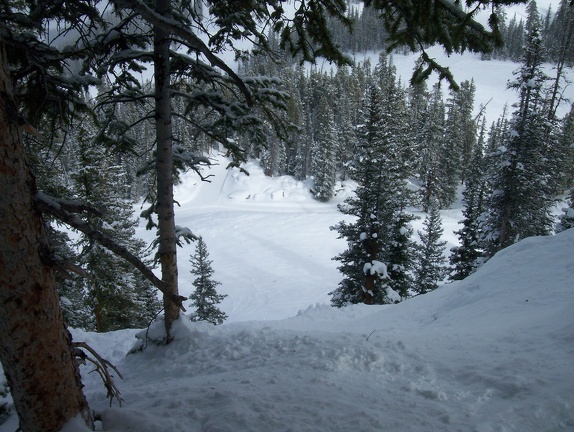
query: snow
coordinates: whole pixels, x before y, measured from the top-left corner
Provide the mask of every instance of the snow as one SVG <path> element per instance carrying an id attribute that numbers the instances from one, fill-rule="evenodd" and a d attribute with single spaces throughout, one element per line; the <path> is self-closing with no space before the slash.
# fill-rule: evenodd
<path id="1" fill-rule="evenodd" d="M 166 347 L 150 345 L 142 352 L 125 356 L 134 343 L 132 330 L 100 334 L 73 331 L 75 340 L 87 340 L 118 367 L 125 379 L 117 382 L 125 402 L 121 408 L 115 402 L 110 409 L 102 384 L 84 368 L 83 375 L 90 406 L 102 414 L 102 422 L 97 422 L 97 430 L 120 431 L 383 431 L 574 431 L 574 313 L 574 293 L 571 282 L 574 229 L 554 236 L 527 239 L 503 251 L 466 280 L 444 286 L 431 293 L 395 305 L 377 306 L 358 305 L 340 309 L 332 308 L 323 301 L 295 312 L 291 303 L 284 303 L 282 313 L 270 314 L 267 320 L 236 319 L 220 326 L 180 319 L 175 328 L 176 341 Z M 254 204 L 254 209 L 235 209 L 235 201 L 226 206 L 219 202 L 219 208 L 195 208 L 194 213 L 208 212 L 215 227 L 226 212 L 244 223 L 235 229 L 247 236 L 250 218 L 257 222 L 259 231 L 273 232 L 278 247 L 289 234 L 274 220 L 281 212 L 265 210 L 265 203 Z M 306 297 L 313 283 L 299 266 L 296 250 L 289 243 L 274 250 L 298 282 L 291 285 L 290 297 Z M 236 259 L 241 259 L 252 273 L 269 249 L 236 248 L 213 233 L 209 251 L 215 256 L 220 249 L 235 249 Z M 315 242 L 333 243 L 314 216 L 320 214 L 315 203 L 309 202 L 289 212 L 292 223 L 310 225 L 316 230 Z M 236 283 L 228 287 L 231 296 L 249 301 L 255 288 L 243 283 L 238 273 Z M 331 268 L 315 267 L 325 292 L 334 288 Z M 271 284 L 266 287 L 269 297 L 279 294 Z M 263 284 L 268 275 L 252 275 Z M 202 185 L 215 196 L 215 185 Z M 323 204 L 324 210 L 335 212 L 331 204 Z M 304 255 L 308 250 L 303 244 L 298 253 Z M 192 211 L 192 202 L 181 211 Z M 226 200 L 228 188 L 219 197 Z M 220 270 L 230 264 L 222 261 Z"/>
<path id="2" fill-rule="evenodd" d="M 189 226 L 206 240 L 221 293 L 230 295 L 221 305 L 230 318 L 219 327 L 181 317 L 174 330 L 177 339 L 168 346 L 149 345 L 141 352 L 126 354 L 135 346 L 138 329 L 99 334 L 73 330 L 74 340 L 87 342 L 118 367 L 125 379 L 116 381 L 124 400 L 121 408 L 114 400 L 111 408 L 102 385 L 88 367 L 81 367 L 89 406 L 102 416 L 95 430 L 153 432 L 234 431 L 363 431 L 454 431 L 574 431 L 574 291 L 572 287 L 574 229 L 550 237 L 530 238 L 502 251 L 466 280 L 445 285 L 432 292 L 395 305 L 375 306 L 357 305 L 339 309 L 330 307 L 328 294 L 342 278 L 331 258 L 344 250 L 346 244 L 327 228 L 344 217 L 335 207 L 341 196 L 324 205 L 311 199 L 273 198 L 269 189 L 306 194 L 305 184 L 282 177 L 267 179 L 255 162 L 248 163 L 249 177 L 234 169 L 225 172 L 226 160 L 219 157 L 211 183 L 200 182 L 195 174 L 186 175 L 176 193 L 179 203 L 178 224 Z M 446 240 L 453 244 L 462 212 L 457 208 L 442 211 Z M 180 250 L 180 285 L 184 295 L 191 291 L 191 280 L 186 255 L 194 251 L 191 244 Z M 240 189 L 250 196 L 266 196 L 266 200 L 230 199 Z M 0 429 L 10 431 L 17 428 L 14 414 Z M 64 431 L 82 431 L 76 419 Z M 153 238 L 153 233 L 140 231 L 141 235 Z"/>
<path id="3" fill-rule="evenodd" d="M 377 260 L 373 260 L 373 261 L 369 263 L 365 263 L 363 270 L 364 273 L 368 273 L 366 272 L 369 271 L 371 275 L 378 274 L 382 276 L 384 278 L 389 278 L 387 271 L 387 265 L 382 262 Z"/>
<path id="4" fill-rule="evenodd" d="M 235 432 L 314 431 L 406 432 L 437 431 L 515 432 L 574 431 L 574 292 L 572 285 L 574 242 L 574 228 L 552 237 L 529 238 L 502 251 L 469 278 L 395 305 L 375 306 L 357 305 L 340 309 L 329 307 L 329 294 L 342 278 L 332 257 L 344 251 L 347 244 L 328 228 L 348 218 L 336 209 L 356 186 L 351 181 L 338 184 L 336 197 L 327 204 L 314 202 L 308 182 L 299 182 L 287 176 L 268 178 L 254 161 L 244 165 L 250 177 L 236 169 L 226 170 L 227 160 L 217 156 L 217 163 L 203 173 L 213 175 L 211 183 L 201 182 L 196 174 L 186 174 L 176 191 L 178 226 L 189 227 L 206 241 L 220 294 L 228 294 L 220 308 L 230 316 L 221 327 L 180 318 L 175 327 L 176 340 L 167 346 L 148 345 L 142 352 L 127 354 L 138 343 L 134 336 L 142 330 L 125 330 L 101 334 L 72 330 L 75 341 L 86 341 L 120 370 L 125 379 L 116 381 L 124 401 L 120 408 L 115 400 L 111 407 L 104 388 L 88 367 L 81 367 L 85 391 L 91 408 L 101 415 L 95 430 L 153 432 L 231 431 Z M 505 105 L 515 101 L 515 91 L 505 90 L 504 83 L 517 67 L 515 63 L 498 61 L 482 62 L 468 54 L 445 59 L 459 82 L 475 74 L 478 104 L 487 104 L 488 121 L 495 121 Z M 458 243 L 453 231 L 460 229 L 461 207 L 441 211 L 447 251 Z M 178 250 L 181 294 L 189 295 L 193 287 L 188 258 L 195 245 L 186 245 Z M 401 77 L 408 79 L 416 56 L 393 56 Z M 18 418 L 12 413 L 0 431 L 16 431 Z M 77 432 L 87 430 L 74 418 L 61 432 Z M 155 234 L 141 228 L 138 235 L 150 242 Z M 434 48 L 429 51 L 441 63 L 444 55 Z M 422 229 L 422 218 L 412 222 L 414 232 Z"/>

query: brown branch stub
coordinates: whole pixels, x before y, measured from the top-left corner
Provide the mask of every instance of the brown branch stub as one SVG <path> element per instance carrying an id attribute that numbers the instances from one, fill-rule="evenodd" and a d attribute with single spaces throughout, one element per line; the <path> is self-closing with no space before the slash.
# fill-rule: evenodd
<path id="1" fill-rule="evenodd" d="M 110 399 L 110 407 L 114 398 L 118 401 L 120 408 L 123 401 L 121 394 L 112 377 L 109 371 L 110 367 L 122 380 L 123 377 L 117 368 L 110 362 L 102 357 L 89 345 L 85 342 L 72 342 L 75 357 L 80 361 L 80 363 L 86 364 L 86 361 L 92 363 L 95 367 L 94 371 L 98 373 L 102 380 L 107 391 L 107 395 Z M 83 350 L 87 350 L 92 357 L 87 354 Z"/>

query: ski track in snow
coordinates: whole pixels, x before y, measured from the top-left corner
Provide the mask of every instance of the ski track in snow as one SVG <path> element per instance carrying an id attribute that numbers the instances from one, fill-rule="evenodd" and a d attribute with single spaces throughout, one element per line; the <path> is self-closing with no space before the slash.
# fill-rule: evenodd
<path id="1" fill-rule="evenodd" d="M 82 377 L 90 407 L 103 415 L 96 429 L 119 432 L 328 432 L 574 432 L 574 291 L 571 284 L 574 271 L 574 231 L 553 237 L 528 239 L 498 254 L 475 274 L 463 281 L 443 286 L 433 292 L 396 305 L 372 306 L 357 305 L 342 309 L 330 308 L 328 292 L 336 287 L 341 277 L 332 258 L 343 251 L 346 243 L 328 228 L 346 217 L 335 209 L 352 190 L 352 184 L 342 185 L 333 201 L 325 205 L 312 200 L 307 184 L 287 177 L 266 178 L 256 164 L 248 163 L 249 178 L 235 170 L 225 170 L 226 160 L 216 156 L 210 185 L 189 174 L 176 189 L 177 223 L 204 237 L 215 271 L 213 278 L 222 283 L 217 291 L 229 295 L 220 306 L 230 317 L 221 327 L 178 319 L 175 342 L 165 347 L 148 346 L 143 352 L 126 355 L 135 343 L 136 329 L 100 334 L 72 330 L 75 340 L 85 340 L 121 370 L 125 380 L 114 377 L 125 401 L 120 409 L 115 401 L 110 409 L 103 386 L 90 367 L 82 367 Z M 509 79 L 517 64 L 493 61 L 480 63 L 476 107 L 489 101 L 487 112 L 489 123 L 497 118 L 504 105 L 515 100 L 510 91 L 501 91 L 501 81 Z M 461 203 L 441 212 L 447 249 L 457 244 Z M 192 290 L 189 260 L 194 244 L 179 250 L 180 291 L 187 296 Z M 459 82 L 476 74 L 477 62 L 453 56 L 446 62 Z M 408 78 L 416 55 L 393 57 L 400 76 Z M 15 414 L 0 429 L 12 432 L 18 427 Z M 71 422 L 62 432 L 86 431 L 78 423 Z M 424 213 L 417 213 L 422 218 L 412 223 L 415 233 L 422 228 Z M 141 229 L 137 233 L 149 242 L 155 234 Z M 444 57 L 436 47 L 428 51 L 440 61 Z"/>
<path id="2" fill-rule="evenodd" d="M 275 204 L 268 191 L 270 179 L 258 178 L 259 167 L 251 165 L 252 178 L 244 178 L 220 164 L 214 173 L 222 178 L 207 185 L 188 179 L 177 190 L 182 206 L 177 217 L 205 238 L 221 292 L 230 295 L 221 305 L 231 318 L 220 327 L 181 319 L 175 327 L 176 341 L 166 347 L 149 345 L 143 352 L 124 356 L 133 344 L 133 329 L 101 335 L 74 330 L 74 339 L 88 341 L 119 367 L 125 379 L 117 381 L 125 401 L 124 407 L 110 407 L 99 379 L 83 367 L 83 375 L 90 406 L 103 414 L 97 430 L 167 432 L 199 431 L 260 432 L 266 431 L 401 432 L 452 431 L 501 432 L 574 432 L 574 295 L 571 284 L 574 231 L 553 237 L 528 239 L 505 250 L 464 281 L 445 285 L 433 292 L 396 305 L 374 306 L 357 305 L 340 309 L 330 307 L 327 292 L 337 285 L 340 277 L 331 258 L 346 246 L 328 227 L 342 219 L 334 203 L 324 204 L 285 201 Z M 442 211 L 446 239 L 454 245 L 456 238 L 452 233 L 461 217 L 459 209 Z M 246 189 L 261 200 L 236 202 L 234 191 Z M 184 256 L 180 252 L 182 291 L 192 282 L 185 274 Z M 422 228 L 422 218 L 414 223 L 415 230 Z"/>

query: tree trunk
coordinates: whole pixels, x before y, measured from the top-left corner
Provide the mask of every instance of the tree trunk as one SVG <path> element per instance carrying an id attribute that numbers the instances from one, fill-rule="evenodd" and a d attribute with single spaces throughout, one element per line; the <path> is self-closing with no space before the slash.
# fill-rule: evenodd
<path id="1" fill-rule="evenodd" d="M 178 295 L 177 243 L 174 214 L 173 181 L 173 169 L 172 118 L 170 76 L 170 33 L 155 25 L 154 32 L 154 62 L 155 84 L 155 105 L 157 152 L 156 156 L 157 188 L 157 205 L 159 240 L 159 255 L 163 280 L 168 291 L 173 294 Z M 179 317 L 179 306 L 164 294 L 164 300 L 166 335 L 166 343 L 171 341 L 170 331 L 173 321 Z M 165 17 L 171 17 L 171 0 L 156 0 L 156 12 Z"/>
<path id="2" fill-rule="evenodd" d="M 35 182 L 25 161 L 23 145 L 19 129 L 23 122 L 18 116 L 10 81 L 6 72 L 5 54 L 0 40 L 0 218 L 1 222 L 0 235 L 0 357 L 14 401 L 22 432 L 44 432 L 57 431 L 73 417 L 81 415 L 88 426 L 92 424 L 91 416 L 82 388 L 79 371 L 72 352 L 71 337 L 64 324 L 55 282 L 55 276 L 50 260 L 47 231 L 41 216 L 34 203 Z"/>

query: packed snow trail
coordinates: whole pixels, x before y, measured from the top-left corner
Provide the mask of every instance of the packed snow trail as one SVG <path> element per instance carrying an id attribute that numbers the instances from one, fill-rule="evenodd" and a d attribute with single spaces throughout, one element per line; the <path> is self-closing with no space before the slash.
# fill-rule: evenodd
<path id="1" fill-rule="evenodd" d="M 144 351 L 124 357 L 135 330 L 100 335 L 75 331 L 74 339 L 87 341 L 116 363 L 126 379 L 116 381 L 126 402 L 123 408 L 109 408 L 101 383 L 85 369 L 83 374 L 91 407 L 102 412 L 103 421 L 98 430 L 168 432 L 213 431 L 246 432 L 291 431 L 376 432 L 465 431 L 565 432 L 574 430 L 574 291 L 570 280 L 574 267 L 574 229 L 556 236 L 527 239 L 501 252 L 466 280 L 446 285 L 433 292 L 396 305 L 378 306 L 357 305 L 340 309 L 320 304 L 300 311 L 296 316 L 285 320 L 238 322 L 217 326 L 180 319 L 176 328 L 176 341 L 166 347 L 149 345 Z"/>

